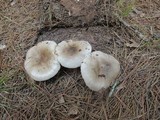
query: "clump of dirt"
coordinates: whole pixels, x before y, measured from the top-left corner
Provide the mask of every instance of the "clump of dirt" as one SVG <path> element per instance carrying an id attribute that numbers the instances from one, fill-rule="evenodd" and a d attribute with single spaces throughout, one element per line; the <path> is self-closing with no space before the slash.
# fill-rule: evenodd
<path id="1" fill-rule="evenodd" d="M 89 0 L 91 1 L 85 0 L 61 0 L 60 2 L 66 9 L 67 10 L 69 11 L 69 15 L 72 16 L 84 16 L 84 19 L 85 17 L 87 22 L 88 20 L 88 22 L 92 20 L 96 14 L 97 14 L 95 8 L 96 10 L 96 6 L 95 6 L 97 2 L 97 0 Z"/>
<path id="2" fill-rule="evenodd" d="M 95 5 L 97 2 L 97 0 L 89 0 L 91 1 L 85 0 L 61 0 L 60 2 L 70 13 L 70 15 L 74 16 L 87 15 L 87 11 L 89 10 L 89 12 L 92 12 L 88 9 L 90 9 L 94 10 L 95 6 Z"/>
<path id="3" fill-rule="evenodd" d="M 41 20 L 45 26 L 50 26 L 51 25 L 55 26 L 58 22 L 58 26 L 80 26 L 89 25 L 104 24 L 107 17 L 108 20 L 110 18 L 105 16 L 108 14 L 111 14 L 105 11 L 105 9 L 110 11 L 110 7 L 105 4 L 103 0 L 64 0 L 59 1 L 61 2 L 53 1 L 42 1 L 41 7 L 40 8 L 42 12 L 40 13 L 42 14 L 41 17 L 42 18 Z M 57 23 L 55 24 L 50 24 L 54 22 L 57 21 Z M 106 3 L 109 0 L 105 0 Z"/>
<path id="4" fill-rule="evenodd" d="M 71 40 L 69 39 L 76 40 L 83 40 L 87 41 L 92 45 L 94 50 L 103 50 L 108 46 L 113 47 L 113 36 L 107 32 L 108 30 L 107 28 L 99 26 L 95 27 L 83 28 L 64 28 L 54 29 L 48 32 L 45 32 L 40 35 L 37 42 L 39 42 L 45 40 L 52 40 L 57 42 L 58 43 L 65 40 Z M 118 45 L 118 40 L 114 39 L 114 40 Z M 120 43 L 121 45 L 124 43 Z"/>

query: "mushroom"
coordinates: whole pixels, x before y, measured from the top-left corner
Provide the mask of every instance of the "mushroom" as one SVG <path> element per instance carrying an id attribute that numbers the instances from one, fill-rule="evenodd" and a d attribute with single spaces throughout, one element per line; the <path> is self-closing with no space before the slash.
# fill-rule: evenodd
<path id="1" fill-rule="evenodd" d="M 57 45 L 54 41 L 43 41 L 41 42 L 29 49 L 26 55 L 26 59 L 24 63 L 24 66 L 26 71 L 30 77 L 36 81 L 44 81 L 49 79 L 56 75 L 60 69 L 60 64 L 57 59 L 57 57 L 55 53 L 55 49 Z"/>
<path id="2" fill-rule="evenodd" d="M 80 67 L 81 64 L 84 58 L 91 53 L 92 49 L 91 45 L 86 41 L 80 41 L 66 40 L 68 41 L 63 41 L 58 44 L 56 48 L 56 53 L 58 56 L 58 60 L 62 66 L 66 67 L 67 68 L 75 68 Z"/>
<path id="3" fill-rule="evenodd" d="M 99 91 L 107 88 L 113 83 L 120 71 L 120 63 L 112 56 L 107 54 L 100 51 L 95 51 L 91 53 L 92 54 L 88 56 L 84 59 L 82 64 L 81 65 L 81 73 L 84 80 L 86 84 L 91 90 L 95 91 Z"/>

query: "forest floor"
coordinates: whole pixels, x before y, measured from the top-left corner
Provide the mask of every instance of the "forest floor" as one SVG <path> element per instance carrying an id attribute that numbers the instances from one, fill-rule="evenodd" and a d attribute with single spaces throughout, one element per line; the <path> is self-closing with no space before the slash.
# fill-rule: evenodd
<path id="1" fill-rule="evenodd" d="M 0 51 L 0 119 L 3 120 L 64 120 L 160 120 L 160 1 L 158 0 L 101 0 L 17 0 L 0 0 L 0 44 L 5 45 L 7 47 Z M 40 41 L 47 40 L 53 40 L 58 43 L 63 40 L 71 39 L 76 38 L 80 40 L 86 40 L 90 42 L 93 47 L 93 50 L 100 50 L 113 56 L 120 61 L 121 68 L 121 72 L 117 79 L 118 85 L 114 88 L 111 87 L 107 89 L 102 100 L 100 93 L 91 91 L 85 84 L 80 73 L 79 68 L 75 69 L 70 69 L 62 68 L 56 76 L 45 82 L 32 82 L 25 72 L 23 64 L 24 64 L 25 56 L 28 49 Z M 112 96 L 108 94 L 112 92 Z"/>

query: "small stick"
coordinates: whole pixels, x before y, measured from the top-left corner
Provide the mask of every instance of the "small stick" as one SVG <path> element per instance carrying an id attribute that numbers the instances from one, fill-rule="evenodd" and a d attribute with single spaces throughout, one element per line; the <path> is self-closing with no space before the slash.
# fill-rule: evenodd
<path id="1" fill-rule="evenodd" d="M 145 35 L 144 35 L 134 27 L 132 26 L 121 18 L 118 14 L 114 14 L 118 19 L 121 23 L 122 23 L 127 27 L 137 34 L 140 38 L 141 39 L 147 41 L 148 41 L 150 40 L 146 38 Z"/>
<path id="2" fill-rule="evenodd" d="M 108 115 L 107 117 L 106 109 L 104 105 L 104 101 L 102 101 L 102 108 L 104 113 L 105 119 L 106 120 L 108 120 Z"/>
<path id="3" fill-rule="evenodd" d="M 119 81 L 116 81 L 113 85 L 111 91 L 109 92 L 109 96 L 110 98 L 113 94 L 116 88 L 119 83 Z"/>

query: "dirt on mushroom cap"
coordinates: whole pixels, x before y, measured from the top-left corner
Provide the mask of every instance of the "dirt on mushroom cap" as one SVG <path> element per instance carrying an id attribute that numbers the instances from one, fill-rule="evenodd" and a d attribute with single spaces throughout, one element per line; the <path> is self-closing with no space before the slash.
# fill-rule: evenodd
<path id="1" fill-rule="evenodd" d="M 46 67 L 50 67 L 50 65 L 48 64 L 50 60 L 54 59 L 53 53 L 48 49 L 46 48 L 42 48 L 37 50 L 36 50 L 34 54 L 31 56 L 29 56 L 33 59 L 35 59 L 33 65 L 32 63 L 33 68 L 34 66 L 45 65 Z"/>
<path id="2" fill-rule="evenodd" d="M 73 56 L 77 54 L 78 54 L 78 53 L 81 48 L 79 48 L 79 46 L 75 44 L 71 44 L 73 45 L 70 45 L 64 49 L 63 50 L 64 55 L 69 56 Z"/>
<path id="3" fill-rule="evenodd" d="M 24 64 L 26 71 L 31 78 L 37 81 L 43 81 L 48 79 L 54 76 L 59 71 L 60 67 L 60 65 L 56 57 L 57 57 L 55 53 L 55 47 L 58 45 L 55 42 L 51 41 L 44 41 L 37 44 L 37 45 L 29 49 L 26 56 L 26 60 L 25 60 Z"/>
<path id="4" fill-rule="evenodd" d="M 56 48 L 56 53 L 58 56 L 58 60 L 61 64 L 63 66 L 67 68 L 75 68 L 80 67 L 81 63 L 86 56 L 91 53 L 92 48 L 90 44 L 86 41 L 80 41 L 66 40 L 68 41 L 64 41 L 60 42 Z"/>
<path id="5" fill-rule="evenodd" d="M 70 41 L 66 41 L 62 42 L 65 44 L 63 44 L 64 46 L 61 51 L 63 52 L 59 53 L 67 57 L 76 55 L 80 53 L 82 51 L 86 51 L 90 49 L 87 49 L 87 45 L 85 44 L 88 42 L 84 41 L 76 41 L 68 40 Z"/>

